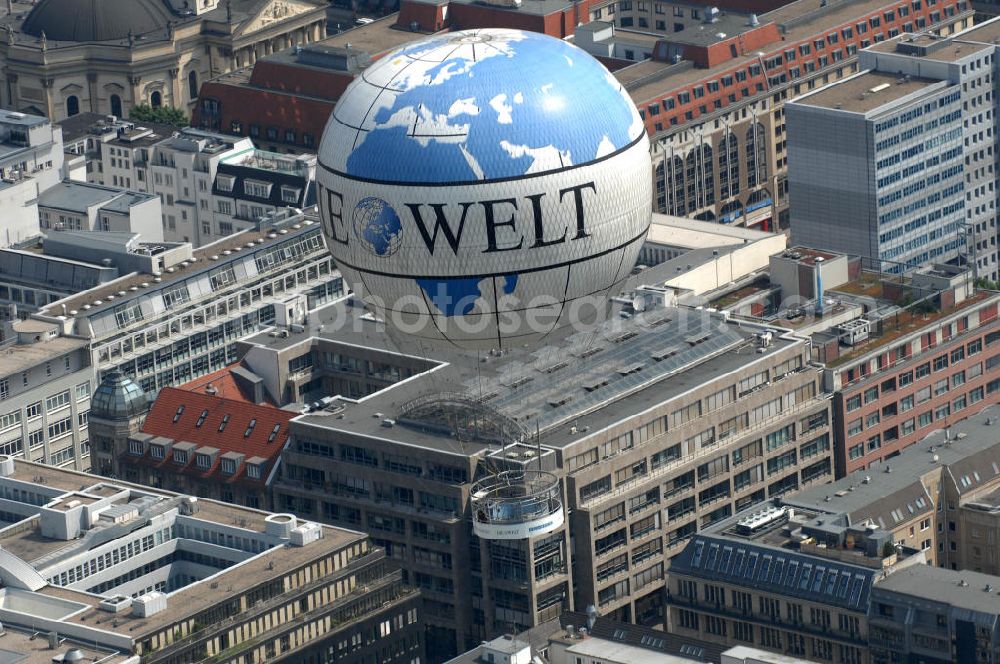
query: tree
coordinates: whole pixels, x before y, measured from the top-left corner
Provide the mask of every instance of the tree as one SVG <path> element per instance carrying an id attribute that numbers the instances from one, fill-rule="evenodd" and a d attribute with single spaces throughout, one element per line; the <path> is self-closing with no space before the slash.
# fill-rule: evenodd
<path id="1" fill-rule="evenodd" d="M 130 119 L 138 121 L 154 122 L 181 127 L 188 126 L 189 122 L 187 117 L 181 109 L 166 106 L 152 107 L 146 104 L 142 104 L 133 107 L 130 111 L 129 115 Z"/>

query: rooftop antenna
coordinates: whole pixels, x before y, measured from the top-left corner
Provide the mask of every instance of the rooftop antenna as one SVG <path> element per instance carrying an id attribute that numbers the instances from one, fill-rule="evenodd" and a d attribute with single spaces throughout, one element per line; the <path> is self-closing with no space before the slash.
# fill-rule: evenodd
<path id="1" fill-rule="evenodd" d="M 542 471 L 542 459 L 541 461 L 542 451 L 540 441 L 540 426 L 538 421 L 536 419 L 536 431 L 535 438 L 537 451 L 538 469 L 540 471 Z"/>

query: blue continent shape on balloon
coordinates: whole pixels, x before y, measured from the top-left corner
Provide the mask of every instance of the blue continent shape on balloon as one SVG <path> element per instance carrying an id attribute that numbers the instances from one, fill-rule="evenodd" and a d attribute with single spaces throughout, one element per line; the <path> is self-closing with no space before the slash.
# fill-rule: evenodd
<path id="1" fill-rule="evenodd" d="M 484 280 L 480 277 L 447 279 L 425 278 L 415 280 L 427 297 L 442 314 L 447 317 L 462 316 L 468 315 L 473 311 L 476 302 L 482 295 L 480 283 Z M 503 292 L 508 295 L 513 293 L 518 282 L 518 274 L 508 274 L 503 277 Z"/>
<path id="2" fill-rule="evenodd" d="M 419 83 L 397 94 L 391 104 L 377 109 L 371 119 L 374 123 L 346 159 L 348 174 L 383 181 L 414 182 L 454 182 L 516 177 L 529 172 L 542 151 L 546 164 L 536 171 L 586 163 L 631 144 L 639 126 L 634 108 L 614 83 L 608 83 L 608 73 L 595 59 L 567 44 L 526 32 L 520 40 L 502 42 L 509 53 L 473 60 L 465 57 L 466 50 L 427 69 Z M 444 121 L 460 135 L 442 136 L 429 129 L 421 133 L 423 119 L 402 126 L 399 119 L 409 113 L 415 117 Z M 397 57 L 420 58 L 420 44 L 404 51 Z M 522 67 L 510 62 L 510 58 L 525 63 Z"/>

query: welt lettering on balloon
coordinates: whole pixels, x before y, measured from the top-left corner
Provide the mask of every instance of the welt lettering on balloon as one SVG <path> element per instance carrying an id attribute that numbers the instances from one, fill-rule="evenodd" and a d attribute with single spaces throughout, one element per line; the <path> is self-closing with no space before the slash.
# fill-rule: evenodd
<path id="1" fill-rule="evenodd" d="M 593 180 L 561 189 L 557 191 L 558 211 L 554 220 L 546 215 L 543 200 L 549 195 L 545 192 L 532 194 L 517 198 L 504 198 L 452 203 L 432 202 L 407 202 L 403 204 L 429 253 L 434 256 L 439 246 L 446 247 L 456 256 L 463 247 L 463 238 L 468 239 L 467 227 L 474 223 L 481 224 L 485 232 L 486 246 L 481 253 L 492 253 L 543 248 L 591 237 L 587 227 L 587 202 L 597 195 L 597 188 Z M 350 244 L 344 216 L 344 196 L 339 192 L 327 190 L 326 205 L 331 224 L 330 235 L 332 240 L 344 245 Z"/>

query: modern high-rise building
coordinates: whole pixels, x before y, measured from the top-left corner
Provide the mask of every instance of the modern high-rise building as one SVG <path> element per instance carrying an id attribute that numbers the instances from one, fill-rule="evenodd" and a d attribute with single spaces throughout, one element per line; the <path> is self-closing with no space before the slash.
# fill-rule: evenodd
<path id="1" fill-rule="evenodd" d="M 892 273 L 904 273 L 926 262 L 968 261 L 981 277 L 997 278 L 997 196 L 994 165 L 997 135 L 992 100 L 995 90 L 995 40 L 1000 34 L 1000 24 L 994 21 L 946 40 L 931 34 L 904 35 L 868 48 L 859 54 L 860 73 L 796 99 L 787 105 L 793 240 L 807 245 L 862 256 L 868 265 Z"/>

